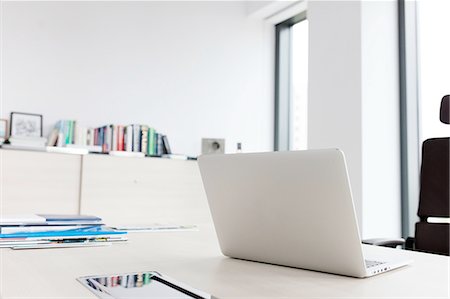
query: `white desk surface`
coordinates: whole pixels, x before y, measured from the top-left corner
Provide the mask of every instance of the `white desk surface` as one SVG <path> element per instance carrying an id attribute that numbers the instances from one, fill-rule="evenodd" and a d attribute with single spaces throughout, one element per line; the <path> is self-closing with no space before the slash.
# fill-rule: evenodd
<path id="1" fill-rule="evenodd" d="M 79 276 L 155 270 L 209 293 L 219 298 L 400 298 L 449 298 L 449 257 L 369 246 L 369 250 L 376 251 L 381 254 L 401 254 L 414 258 L 414 263 L 409 266 L 366 279 L 360 279 L 227 258 L 221 255 L 212 225 L 203 225 L 199 231 L 184 232 L 135 233 L 129 235 L 130 240 L 125 244 L 118 244 L 108 247 L 26 250 L 15 251 L 10 249 L 0 249 L 0 298 L 95 298 L 91 293 L 75 280 Z"/>

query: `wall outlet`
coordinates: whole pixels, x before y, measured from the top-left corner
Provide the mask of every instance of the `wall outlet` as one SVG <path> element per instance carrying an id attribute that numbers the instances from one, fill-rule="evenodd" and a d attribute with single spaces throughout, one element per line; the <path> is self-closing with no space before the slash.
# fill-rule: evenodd
<path id="1" fill-rule="evenodd" d="M 202 154 L 221 154 L 225 153 L 225 139 L 213 138 L 202 138 Z"/>

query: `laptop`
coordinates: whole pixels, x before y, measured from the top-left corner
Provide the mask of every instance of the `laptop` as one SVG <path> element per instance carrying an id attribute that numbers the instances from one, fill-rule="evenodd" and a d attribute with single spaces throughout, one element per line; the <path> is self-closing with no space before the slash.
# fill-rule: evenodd
<path id="1" fill-rule="evenodd" d="M 367 248 L 362 247 L 344 154 L 338 149 L 241 154 L 217 154 L 200 156 L 198 162 L 203 182 L 221 250 L 224 255 L 235 258 L 362 278 L 382 273 L 408 264 L 412 260 L 402 259 L 389 254 L 379 257 L 367 255 Z"/>

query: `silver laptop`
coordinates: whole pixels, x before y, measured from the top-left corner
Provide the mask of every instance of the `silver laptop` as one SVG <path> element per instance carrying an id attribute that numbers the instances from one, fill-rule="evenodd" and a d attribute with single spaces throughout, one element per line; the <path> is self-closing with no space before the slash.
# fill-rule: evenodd
<path id="1" fill-rule="evenodd" d="M 364 254 L 360 238 L 344 154 L 336 149 L 302 151 L 201 156 L 198 161 L 209 204 L 221 249 L 223 254 L 230 257 L 344 275 L 356 277 L 368 277 L 409 264 L 410 260 L 394 260 L 388 255 L 381 259 Z"/>

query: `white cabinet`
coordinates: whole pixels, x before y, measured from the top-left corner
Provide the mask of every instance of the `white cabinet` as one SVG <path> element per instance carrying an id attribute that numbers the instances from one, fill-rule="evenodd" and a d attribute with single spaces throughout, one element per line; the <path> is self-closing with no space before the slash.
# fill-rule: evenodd
<path id="1" fill-rule="evenodd" d="M 146 225 L 155 223 L 194 224 L 207 223 L 211 221 L 205 194 L 196 161 L 189 161 L 152 158 L 113 157 L 106 155 L 80 155 L 10 150 L 0 150 L 0 214 L 47 213 L 74 214 L 78 213 L 97 215 L 110 225 Z"/>
<path id="2" fill-rule="evenodd" d="M 81 199 L 81 213 L 98 215 L 104 219 L 107 224 L 128 225 L 139 225 L 157 223 L 193 224 L 210 222 L 210 215 L 199 171 L 195 161 L 185 161 L 156 158 L 136 158 L 114 157 L 99 155 L 88 155 L 83 157 Z"/>
<path id="3" fill-rule="evenodd" d="M 81 163 L 81 156 L 77 155 L 58 154 L 41 152 L 6 150 L 0 150 L 0 213 L 4 214 L 43 213 L 64 213 L 69 214 L 78 213 L 79 209 L 80 183 Z"/>
<path id="4" fill-rule="evenodd" d="M 109 225 L 141 225 L 157 223 L 191 224 L 211 222 L 200 173 L 196 162 L 155 158 L 112 157 L 107 155 L 78 155 L 12 150 L 0 150 L 0 214 L 46 213 L 69 214 L 89 214 L 99 216 Z"/>

